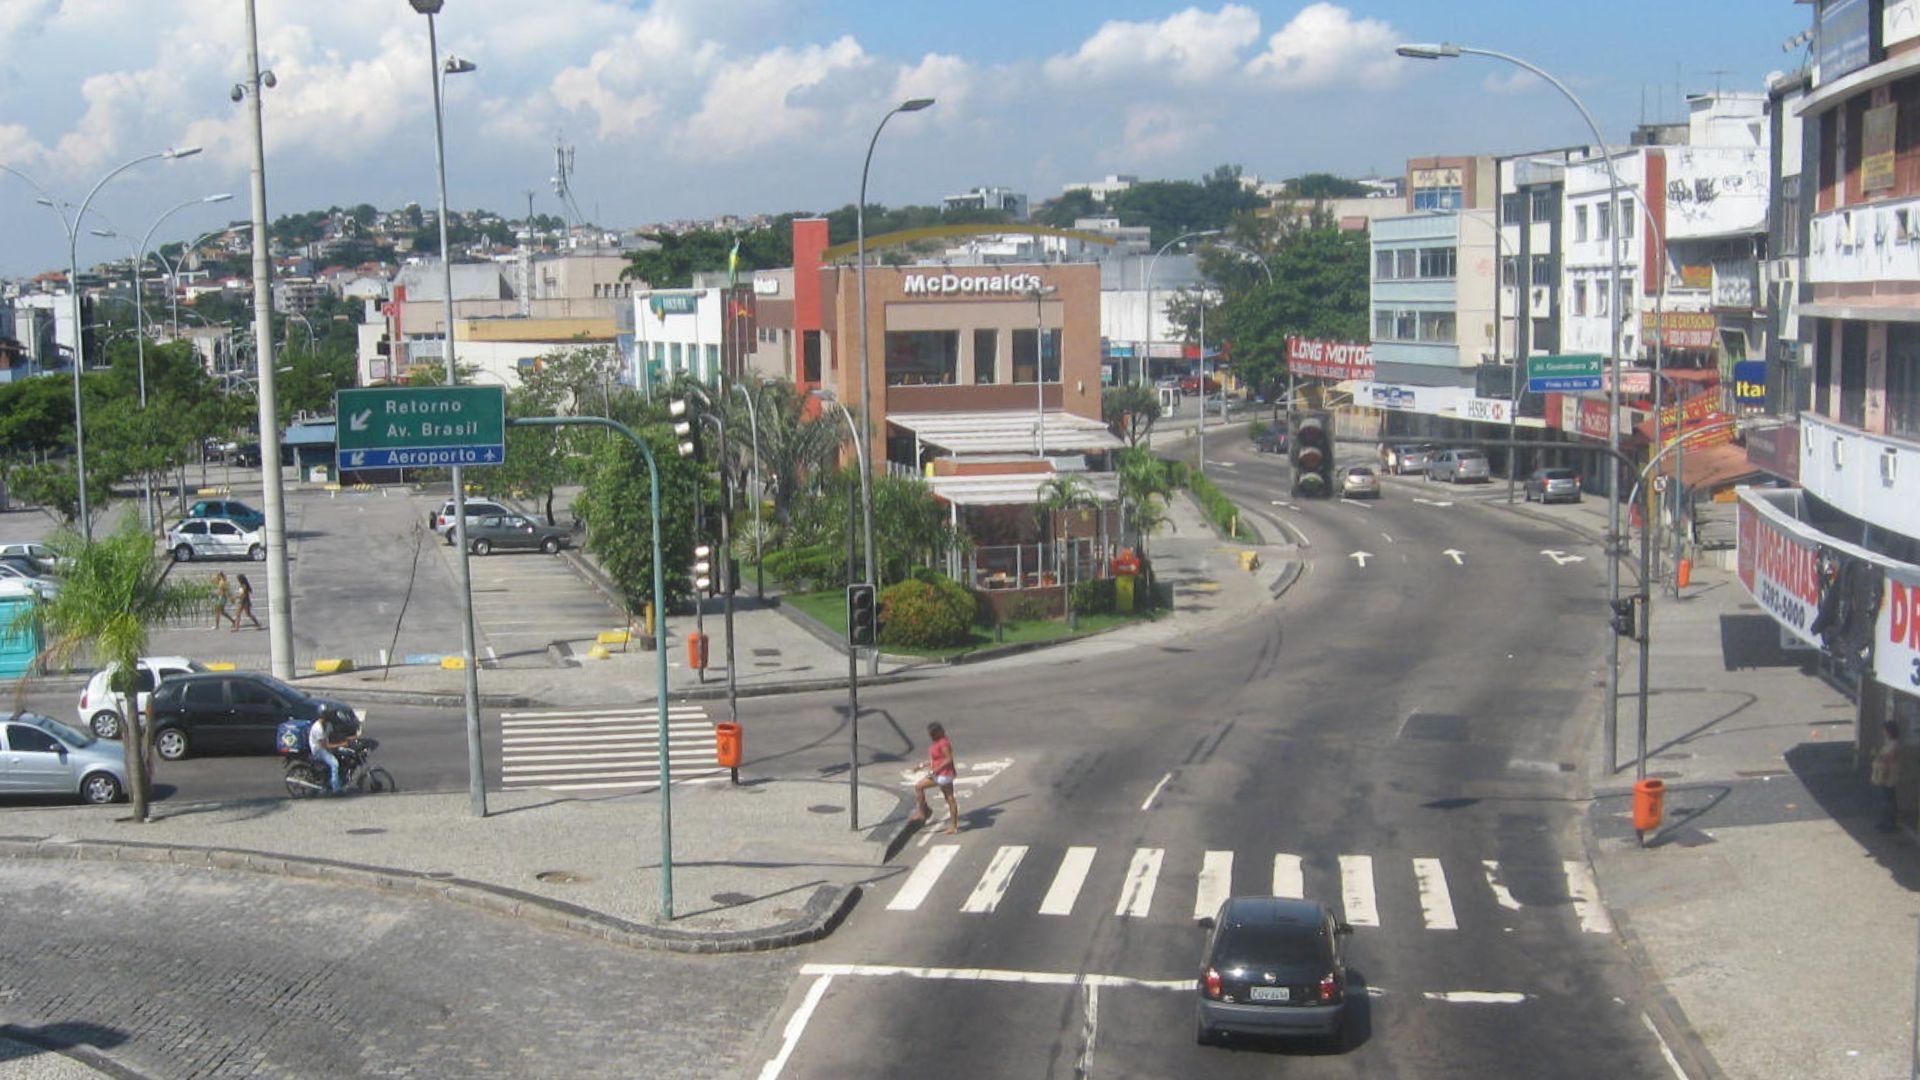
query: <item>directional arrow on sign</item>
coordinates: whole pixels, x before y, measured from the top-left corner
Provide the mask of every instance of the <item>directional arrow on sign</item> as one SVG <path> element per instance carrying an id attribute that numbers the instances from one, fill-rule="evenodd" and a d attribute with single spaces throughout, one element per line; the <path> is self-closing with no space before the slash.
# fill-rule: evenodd
<path id="1" fill-rule="evenodd" d="M 1584 561 L 1584 556 L 1570 555 L 1562 551 L 1550 549 L 1544 549 L 1539 553 L 1552 559 L 1558 565 L 1564 565 L 1568 563 Z"/>
<path id="2" fill-rule="evenodd" d="M 1368 559 L 1374 557 L 1372 554 L 1364 551 L 1356 551 L 1349 554 L 1349 557 L 1355 559 L 1360 568 L 1364 568 Z"/>
<path id="3" fill-rule="evenodd" d="M 349 454 L 349 465 L 356 468 L 362 466 L 364 462 L 365 456 L 364 452 L 356 451 Z"/>
<path id="4" fill-rule="evenodd" d="M 1452 559 L 1456 565 L 1462 565 L 1463 561 L 1462 557 L 1464 553 L 1459 550 L 1450 548 L 1443 551 L 1443 555 Z"/>
<path id="5" fill-rule="evenodd" d="M 373 413 L 371 409 L 349 415 L 349 429 L 354 432 L 367 431 Z"/>
<path id="6" fill-rule="evenodd" d="M 1421 504 L 1438 507 L 1448 507 L 1454 504 L 1451 501 L 1439 500 L 1430 500 L 1423 497 L 1415 496 L 1412 501 Z"/>

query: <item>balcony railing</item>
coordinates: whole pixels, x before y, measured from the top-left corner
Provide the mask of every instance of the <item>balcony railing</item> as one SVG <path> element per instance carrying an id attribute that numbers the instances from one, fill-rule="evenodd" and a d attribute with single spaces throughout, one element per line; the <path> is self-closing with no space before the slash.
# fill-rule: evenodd
<path id="1" fill-rule="evenodd" d="M 1866 432 L 1813 413 L 1802 413 L 1800 482 L 1808 493 L 1860 520 L 1907 537 L 1920 537 L 1920 442 Z"/>

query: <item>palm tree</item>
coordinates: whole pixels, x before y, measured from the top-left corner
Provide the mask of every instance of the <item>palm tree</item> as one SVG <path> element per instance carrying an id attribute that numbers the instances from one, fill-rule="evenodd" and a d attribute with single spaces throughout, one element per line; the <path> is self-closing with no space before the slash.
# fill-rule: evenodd
<path id="1" fill-rule="evenodd" d="M 211 595 L 206 585 L 170 582 L 167 578 L 173 563 L 156 559 L 152 540 L 133 515 L 112 535 L 89 545 L 69 529 L 49 541 L 66 569 L 61 590 L 42 604 L 16 617 L 10 630 L 15 633 L 28 632 L 37 617 L 47 638 L 32 670 L 65 669 L 82 650 L 88 651 L 96 664 L 116 670 L 110 686 L 119 698 L 122 715 L 130 719 L 123 729 L 125 763 L 134 821 L 148 821 L 148 779 L 144 770 L 147 733 L 133 706 L 133 679 L 139 657 L 147 651 L 150 626 L 196 611 Z M 21 677 L 22 691 L 29 676 Z"/>
<path id="2" fill-rule="evenodd" d="M 1058 515 L 1065 512 L 1087 509 L 1097 506 L 1097 501 L 1086 481 L 1077 474 L 1055 474 L 1040 487 L 1038 509 L 1047 515 L 1049 536 L 1056 544 L 1056 566 L 1059 571 L 1063 593 L 1063 611 L 1070 626 L 1073 618 L 1069 575 L 1066 571 L 1065 559 L 1060 554 Z"/>
<path id="3" fill-rule="evenodd" d="M 1174 486 L 1168 461 L 1153 456 L 1144 446 L 1124 449 L 1118 456 L 1118 472 L 1126 527 L 1135 534 L 1140 556 L 1147 569 L 1149 589 L 1153 579 L 1149 542 L 1150 536 L 1159 526 L 1171 522 L 1166 500 L 1171 497 Z"/>
<path id="4" fill-rule="evenodd" d="M 845 439 L 844 421 L 824 410 L 809 416 L 808 402 L 797 393 L 791 383 L 781 382 L 764 386 L 758 399 L 763 480 L 772 490 L 776 518 L 783 526 L 791 521 L 793 503 L 809 480 L 829 470 Z"/>

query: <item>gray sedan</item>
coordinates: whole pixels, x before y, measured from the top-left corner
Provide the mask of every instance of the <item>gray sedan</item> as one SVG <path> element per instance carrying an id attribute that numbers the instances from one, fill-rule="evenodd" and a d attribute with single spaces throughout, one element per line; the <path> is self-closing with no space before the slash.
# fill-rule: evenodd
<path id="1" fill-rule="evenodd" d="M 468 526 L 468 541 L 473 555 L 485 555 L 494 550 L 536 549 L 553 555 L 571 544 L 570 531 L 563 527 L 538 524 L 520 514 L 484 516 Z"/>
<path id="2" fill-rule="evenodd" d="M 76 795 L 87 803 L 104 804 L 121 800 L 126 789 L 123 746 L 105 742 L 77 729 L 41 715 L 23 712 L 10 715 L 0 725 L 0 795 Z"/>

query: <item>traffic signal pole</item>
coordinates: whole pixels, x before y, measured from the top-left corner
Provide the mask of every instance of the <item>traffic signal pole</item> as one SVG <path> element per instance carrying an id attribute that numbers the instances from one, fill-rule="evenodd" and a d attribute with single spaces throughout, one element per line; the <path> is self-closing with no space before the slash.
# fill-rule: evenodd
<path id="1" fill-rule="evenodd" d="M 859 827 L 858 794 L 858 734 L 860 710 L 858 692 L 858 650 L 853 641 L 854 626 L 851 601 L 848 605 L 848 710 L 850 730 L 849 755 L 849 816 L 850 830 L 857 831 Z M 848 522 L 848 567 L 851 580 L 856 558 L 855 540 L 857 528 L 855 492 L 850 491 Z M 851 584 L 848 595 L 851 600 Z"/>

